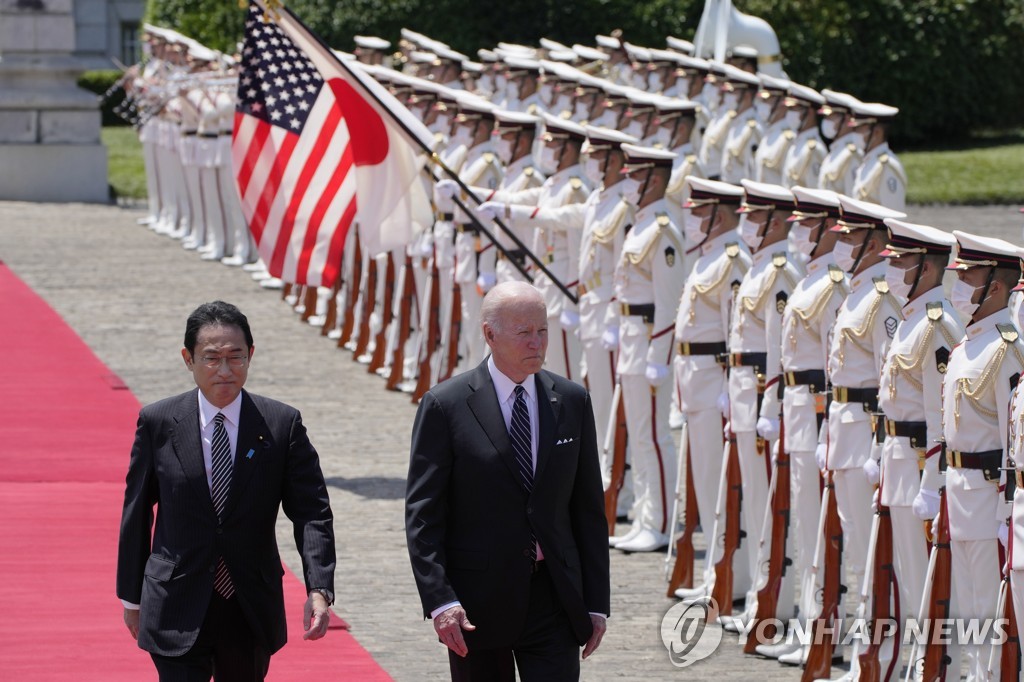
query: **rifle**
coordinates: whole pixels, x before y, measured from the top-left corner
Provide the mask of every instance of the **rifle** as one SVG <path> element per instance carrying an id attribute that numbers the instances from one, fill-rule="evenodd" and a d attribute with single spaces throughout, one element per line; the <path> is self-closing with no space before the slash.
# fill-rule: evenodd
<path id="1" fill-rule="evenodd" d="M 429 277 L 429 317 L 426 327 L 426 340 L 420 351 L 420 358 L 417 383 L 412 395 L 412 402 L 417 403 L 431 386 L 431 359 L 438 346 L 440 337 L 439 318 L 440 308 L 439 273 L 436 263 L 436 259 L 431 259 L 431 271 Z"/>
<path id="2" fill-rule="evenodd" d="M 612 452 L 611 480 L 608 489 L 604 491 L 605 513 L 610 536 L 614 534 L 617 515 L 618 497 L 625 480 L 627 431 L 621 384 L 616 383 L 613 395 L 612 413 L 615 418 L 609 422 L 609 426 L 605 441 L 605 453 Z"/>
<path id="3" fill-rule="evenodd" d="M 719 523 L 724 524 L 722 557 L 714 564 L 715 580 L 712 597 L 722 615 L 732 615 L 734 570 L 733 563 L 734 555 L 746 533 L 741 529 L 742 491 L 742 482 L 735 436 L 731 432 L 724 448 L 723 457 L 724 461 L 716 514 L 714 538 L 717 544 Z"/>
<path id="4" fill-rule="evenodd" d="M 439 377 L 439 381 L 443 381 L 451 377 L 458 363 L 459 358 L 458 350 L 462 327 L 461 286 L 455 279 L 453 273 L 452 282 L 451 310 L 449 324 L 448 344 L 446 358 L 446 369 Z"/>
<path id="5" fill-rule="evenodd" d="M 744 653 L 754 654 L 758 644 L 770 644 L 779 633 L 775 624 L 779 598 L 787 567 L 791 562 L 786 553 L 788 540 L 791 500 L 790 458 L 785 449 L 784 436 L 785 424 L 781 421 L 779 437 L 777 443 L 778 452 L 775 458 L 771 481 L 770 517 L 771 531 L 767 576 L 765 584 L 757 593 L 757 607 L 750 632 L 757 635 L 747 637 L 744 647 Z M 765 640 L 759 640 L 758 636 L 763 633 Z M 763 620 L 766 625 L 758 627 Z"/>
<path id="6" fill-rule="evenodd" d="M 925 593 L 927 607 L 926 618 L 926 638 L 923 659 L 923 681 L 945 680 L 947 668 L 951 662 L 940 628 L 932 627 L 942 619 L 950 619 L 951 603 L 951 567 L 952 563 L 946 487 L 942 486 L 939 491 L 940 499 L 939 516 L 933 526 L 936 530 L 930 559 L 935 565 L 930 567 L 931 580 L 930 587 Z M 945 457 L 944 447 L 939 456 Z"/>
<path id="7" fill-rule="evenodd" d="M 680 452 L 673 517 L 673 532 L 675 525 L 681 495 L 685 495 L 684 510 L 684 526 L 674 543 L 670 540 L 666 564 L 671 560 L 673 549 L 676 557 L 669 580 L 667 596 L 671 598 L 680 587 L 692 588 L 693 584 L 695 553 L 693 542 L 693 534 L 700 522 L 699 511 L 697 504 L 688 439 L 688 424 L 684 422 L 680 443 Z M 686 492 L 681 492 L 682 478 L 685 469 Z"/>
<path id="8" fill-rule="evenodd" d="M 819 524 L 821 531 L 818 542 L 824 541 L 824 573 L 821 611 L 811 625 L 811 644 L 801 681 L 806 682 L 830 677 L 832 659 L 839 626 L 838 614 L 843 595 L 847 589 L 841 582 L 841 569 L 843 542 L 842 530 L 834 488 L 833 474 L 830 470 L 827 474 L 823 496 L 822 514 Z M 835 629 L 827 638 L 823 631 L 831 622 Z M 816 565 L 821 554 L 820 547 L 815 556 L 815 570 L 823 567 Z"/>
<path id="9" fill-rule="evenodd" d="M 370 319 L 376 306 L 376 295 L 378 272 L 376 258 L 372 256 L 368 260 L 367 283 L 361 294 L 362 299 L 358 335 L 352 358 L 356 361 L 365 354 L 369 344 L 370 330 Z"/>
<path id="10" fill-rule="evenodd" d="M 402 287 L 402 298 L 399 312 L 397 340 L 392 359 L 391 370 L 386 383 L 386 389 L 396 391 L 403 378 L 405 357 L 405 348 L 411 332 L 411 312 L 414 289 L 413 264 L 411 255 L 407 254 L 401 271 Z"/>
<path id="11" fill-rule="evenodd" d="M 338 347 L 344 347 L 351 339 L 354 328 L 354 318 L 355 310 L 358 299 L 362 273 L 362 252 L 359 234 L 357 228 L 354 239 L 353 265 L 347 287 L 346 296 L 345 314 L 341 332 L 338 342 Z"/>
<path id="12" fill-rule="evenodd" d="M 895 668 L 899 663 L 898 644 L 883 677 L 879 657 L 883 640 L 879 629 L 881 622 L 892 622 L 894 612 L 896 625 L 895 642 L 899 643 L 899 596 L 893 564 L 893 540 L 890 509 L 879 501 L 873 524 L 873 532 L 868 557 L 868 568 L 870 575 L 865 574 L 862 594 L 871 602 L 871 614 L 868 626 L 870 641 L 865 651 L 859 654 L 860 679 L 866 682 L 878 682 L 891 679 Z"/>
<path id="13" fill-rule="evenodd" d="M 1012 596 L 1011 576 L 1011 559 L 1013 548 L 1013 533 L 1011 528 L 1008 543 L 1006 561 L 1003 568 L 1003 576 L 1001 581 L 997 609 L 997 613 L 1007 620 L 1005 641 L 999 645 L 993 644 L 990 650 L 988 669 L 988 679 L 994 679 L 993 670 L 996 656 L 1000 655 L 1000 682 L 1019 681 L 1021 676 L 1021 659 L 1020 642 Z M 998 655 L 996 651 L 997 645 L 999 650 Z"/>
<path id="14" fill-rule="evenodd" d="M 324 321 L 321 327 L 321 336 L 327 336 L 334 328 L 337 323 L 337 295 L 339 294 L 341 286 L 340 278 L 331 288 L 331 293 L 328 299 L 325 314 Z"/>
<path id="15" fill-rule="evenodd" d="M 386 357 L 388 324 L 391 320 L 393 313 L 393 306 L 395 275 L 394 261 L 392 253 L 388 251 L 385 275 L 383 307 L 381 319 L 381 327 L 376 334 L 374 351 L 368 366 L 368 373 L 376 373 L 384 364 Z"/>
<path id="16" fill-rule="evenodd" d="M 303 303 L 303 311 L 301 315 L 301 322 L 307 322 L 315 313 L 318 300 L 318 287 L 310 286 L 307 285 L 304 290 Z"/>

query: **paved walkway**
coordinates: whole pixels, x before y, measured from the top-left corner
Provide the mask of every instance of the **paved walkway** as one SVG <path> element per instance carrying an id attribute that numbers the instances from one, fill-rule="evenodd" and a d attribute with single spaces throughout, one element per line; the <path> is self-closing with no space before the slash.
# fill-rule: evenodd
<path id="1" fill-rule="evenodd" d="M 422 621 L 405 545 L 402 502 L 407 464 L 409 433 L 415 411 L 407 396 L 384 391 L 383 382 L 310 327 L 301 324 L 276 293 L 262 290 L 239 270 L 199 260 L 196 254 L 135 224 L 141 213 L 106 206 L 0 203 L 0 259 L 40 294 L 145 404 L 192 387 L 192 381 L 180 358 L 185 317 L 198 303 L 219 298 L 236 303 L 250 318 L 257 348 L 247 388 L 290 403 L 301 409 L 330 485 L 338 544 L 337 602 L 355 637 L 398 680 L 446 679 L 447 659 L 428 622 Z M 583 665 L 583 680 L 721 679 L 798 680 L 800 671 L 743 655 L 728 634 L 716 655 L 684 671 L 670 665 L 659 635 L 661 617 L 674 602 L 663 597 L 663 556 L 612 553 L 613 619 L 601 650 Z M 1014 207 L 913 209 L 909 219 L 950 229 L 961 228 L 1020 241 L 1022 219 Z M 288 523 L 278 525 L 282 555 L 294 570 L 300 567 Z M 120 606 L 111 592 L 110 618 L 120 619 Z"/>

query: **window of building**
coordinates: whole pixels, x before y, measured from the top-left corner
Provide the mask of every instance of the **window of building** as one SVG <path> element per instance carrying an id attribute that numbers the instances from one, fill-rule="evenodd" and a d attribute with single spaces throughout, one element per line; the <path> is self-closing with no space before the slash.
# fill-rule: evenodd
<path id="1" fill-rule="evenodd" d="M 131 65 L 140 61 L 141 57 L 139 42 L 139 37 L 140 23 L 132 21 L 121 21 L 120 28 L 121 54 L 120 58 L 123 63 L 127 65 Z"/>

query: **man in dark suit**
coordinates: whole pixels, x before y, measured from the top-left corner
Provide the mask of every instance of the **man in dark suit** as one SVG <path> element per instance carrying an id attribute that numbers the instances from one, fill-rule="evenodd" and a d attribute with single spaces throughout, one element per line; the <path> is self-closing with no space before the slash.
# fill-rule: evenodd
<path id="1" fill-rule="evenodd" d="M 507 282 L 490 290 L 481 308 L 482 331 L 492 355 L 475 369 L 432 388 L 422 399 L 413 430 L 406 502 L 407 541 L 425 616 L 432 618 L 439 638 L 448 648 L 452 680 L 514 681 L 516 666 L 523 681 L 579 679 L 581 645 L 585 659 L 598 647 L 606 627 L 610 598 L 608 543 L 594 421 L 589 395 L 583 387 L 541 369 L 547 346 L 547 313 L 541 293 L 525 282 Z"/>
<path id="2" fill-rule="evenodd" d="M 116 593 L 123 602 L 126 627 L 141 648 L 151 653 L 161 681 L 208 682 L 212 675 L 217 682 L 264 680 L 271 655 L 286 643 L 281 561 L 276 541 L 275 524 L 280 506 L 292 521 L 308 593 L 305 609 L 305 639 L 320 639 L 327 631 L 336 560 L 331 509 L 317 454 L 308 439 L 298 411 L 286 405 L 242 390 L 255 349 L 247 318 L 233 305 L 217 301 L 201 305 L 188 317 L 182 356 L 199 389 L 142 408 L 128 470 L 119 544 Z"/>

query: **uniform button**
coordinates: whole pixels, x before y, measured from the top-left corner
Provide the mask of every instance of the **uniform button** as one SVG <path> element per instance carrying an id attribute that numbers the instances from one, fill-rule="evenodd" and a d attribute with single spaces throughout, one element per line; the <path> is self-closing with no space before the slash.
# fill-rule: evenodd
<path id="1" fill-rule="evenodd" d="M 528 558 L 531 557 L 532 552 L 528 549 L 524 549 L 523 552 L 523 556 Z"/>
<path id="2" fill-rule="evenodd" d="M 209 566 L 209 572 L 211 573 L 215 573 L 216 567 L 215 563 L 214 565 Z"/>
<path id="3" fill-rule="evenodd" d="M 527 508 L 527 513 L 530 514 L 534 513 L 533 512 L 532 506 Z"/>
<path id="4" fill-rule="evenodd" d="M 216 530 L 216 534 L 218 535 L 222 535 L 223 533 L 223 529 L 221 528 L 217 528 Z"/>

